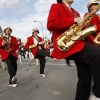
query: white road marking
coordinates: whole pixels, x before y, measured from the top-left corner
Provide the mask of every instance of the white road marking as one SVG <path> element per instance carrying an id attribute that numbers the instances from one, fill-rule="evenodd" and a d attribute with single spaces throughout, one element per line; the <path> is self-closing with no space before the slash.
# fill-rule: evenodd
<path id="1" fill-rule="evenodd" d="M 46 65 L 58 65 L 56 66 L 61 65 L 65 65 L 67 64 L 63 64 L 55 63 L 53 64 L 52 62 L 50 63 L 47 62 Z M 24 64 L 28 64 L 30 63 L 24 62 L 22 63 Z M 19 60 L 17 63 L 21 64 L 20 63 Z M 33 64 L 37 64 L 35 63 L 31 63 L 31 65 Z M 71 65 L 75 65 L 73 62 Z M 38 64 L 37 66 L 39 66 Z"/>

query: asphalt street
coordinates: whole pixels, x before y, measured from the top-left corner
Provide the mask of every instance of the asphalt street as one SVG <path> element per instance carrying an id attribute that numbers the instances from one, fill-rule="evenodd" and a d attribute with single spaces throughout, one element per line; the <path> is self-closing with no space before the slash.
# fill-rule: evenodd
<path id="1" fill-rule="evenodd" d="M 9 75 L 7 71 L 8 70 L 0 70 L 0 100 L 75 100 L 75 96 L 77 80 L 77 72 L 76 67 L 73 61 L 71 61 L 71 66 L 69 67 L 65 64 L 65 60 L 58 60 L 58 61 L 47 57 L 46 64 L 45 68 L 44 73 L 48 76 L 44 78 L 39 75 L 39 71 L 40 67 L 36 65 L 36 61 L 34 60 L 33 59 L 32 63 L 30 67 L 28 61 L 23 59 L 23 63 L 22 66 L 18 60 L 18 69 L 17 73 L 18 83 L 18 87 L 14 88 L 9 86 L 8 81 L 9 83 Z"/>

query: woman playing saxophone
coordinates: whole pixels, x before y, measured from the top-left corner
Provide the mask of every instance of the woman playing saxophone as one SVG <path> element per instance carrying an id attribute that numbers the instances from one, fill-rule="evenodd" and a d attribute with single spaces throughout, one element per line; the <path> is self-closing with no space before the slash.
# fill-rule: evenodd
<path id="1" fill-rule="evenodd" d="M 7 52 L 10 52 L 11 48 L 10 47 L 10 41 L 8 39 L 10 35 L 11 34 L 4 34 L 2 29 L 0 25 L 0 32 L 3 43 L 4 46 Z"/>
<path id="2" fill-rule="evenodd" d="M 12 36 L 11 37 L 12 29 L 9 27 L 8 27 L 4 29 L 4 32 L 6 36 L 4 36 L 4 35 L 0 37 L 0 44 L 1 54 L 1 58 L 7 65 L 8 72 L 10 77 L 9 82 L 9 86 L 16 87 L 17 86 L 17 82 L 16 84 L 17 80 L 16 76 L 17 70 L 17 63 L 18 55 L 16 54 L 16 50 L 18 50 L 19 46 L 18 48 L 18 43 L 16 37 Z"/>

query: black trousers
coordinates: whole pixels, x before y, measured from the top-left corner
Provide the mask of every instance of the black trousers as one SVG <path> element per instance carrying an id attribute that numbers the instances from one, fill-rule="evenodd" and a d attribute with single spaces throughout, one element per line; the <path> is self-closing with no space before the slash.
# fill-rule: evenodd
<path id="1" fill-rule="evenodd" d="M 12 83 L 11 81 L 14 76 L 16 76 L 17 68 L 17 58 L 15 57 L 11 54 L 9 54 L 8 58 L 3 61 L 7 64 L 7 66 L 8 72 L 10 76 L 9 84 L 13 84 Z"/>
<path id="2" fill-rule="evenodd" d="M 36 56 L 38 58 L 40 62 L 40 74 L 44 74 L 44 70 L 46 61 L 45 58 L 46 56 L 50 56 L 50 52 L 45 51 L 47 50 L 38 49 Z"/>
<path id="3" fill-rule="evenodd" d="M 90 96 L 91 90 L 91 89 L 92 75 L 90 66 L 89 65 L 82 62 L 80 62 L 76 60 L 75 59 L 75 63 L 77 67 L 77 73 L 78 71 L 77 75 L 78 73 L 78 79 L 79 79 L 77 84 L 76 95 L 75 100 L 88 100 Z"/>
<path id="4" fill-rule="evenodd" d="M 65 61 L 66 59 L 66 64 L 70 65 L 70 59 L 66 58 Z"/>
<path id="5" fill-rule="evenodd" d="M 87 43 L 85 43 L 85 46 L 82 51 L 79 52 L 70 56 L 69 59 L 71 59 L 75 61 L 77 67 L 78 75 L 79 81 L 78 79 L 76 94 L 76 99 L 74 100 L 88 100 L 90 94 L 91 86 L 91 80 L 93 76 L 93 84 L 94 84 L 92 88 L 92 90 L 95 96 L 99 98 L 100 98 L 100 47 L 98 47 L 94 45 Z"/>

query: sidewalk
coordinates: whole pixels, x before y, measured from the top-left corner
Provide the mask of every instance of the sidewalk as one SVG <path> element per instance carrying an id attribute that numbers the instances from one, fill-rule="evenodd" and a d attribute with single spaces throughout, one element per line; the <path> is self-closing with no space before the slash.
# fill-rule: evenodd
<path id="1" fill-rule="evenodd" d="M 31 66 L 28 65 L 28 61 L 24 61 L 24 63 L 25 64 L 21 65 L 18 60 L 18 69 L 17 73 L 18 81 L 18 87 L 14 88 L 8 86 L 9 76 L 7 70 L 1 70 L 0 73 L 0 100 L 74 100 L 76 91 L 77 75 L 76 68 L 72 60 L 71 62 L 72 66 L 71 67 L 67 67 L 65 63 L 65 60 L 56 61 L 56 60 L 48 58 L 47 61 L 45 69 L 45 71 L 44 71 L 47 76 L 46 78 L 41 77 L 39 74 L 39 66 L 37 66 L 35 65 L 35 61 L 32 62 Z"/>

